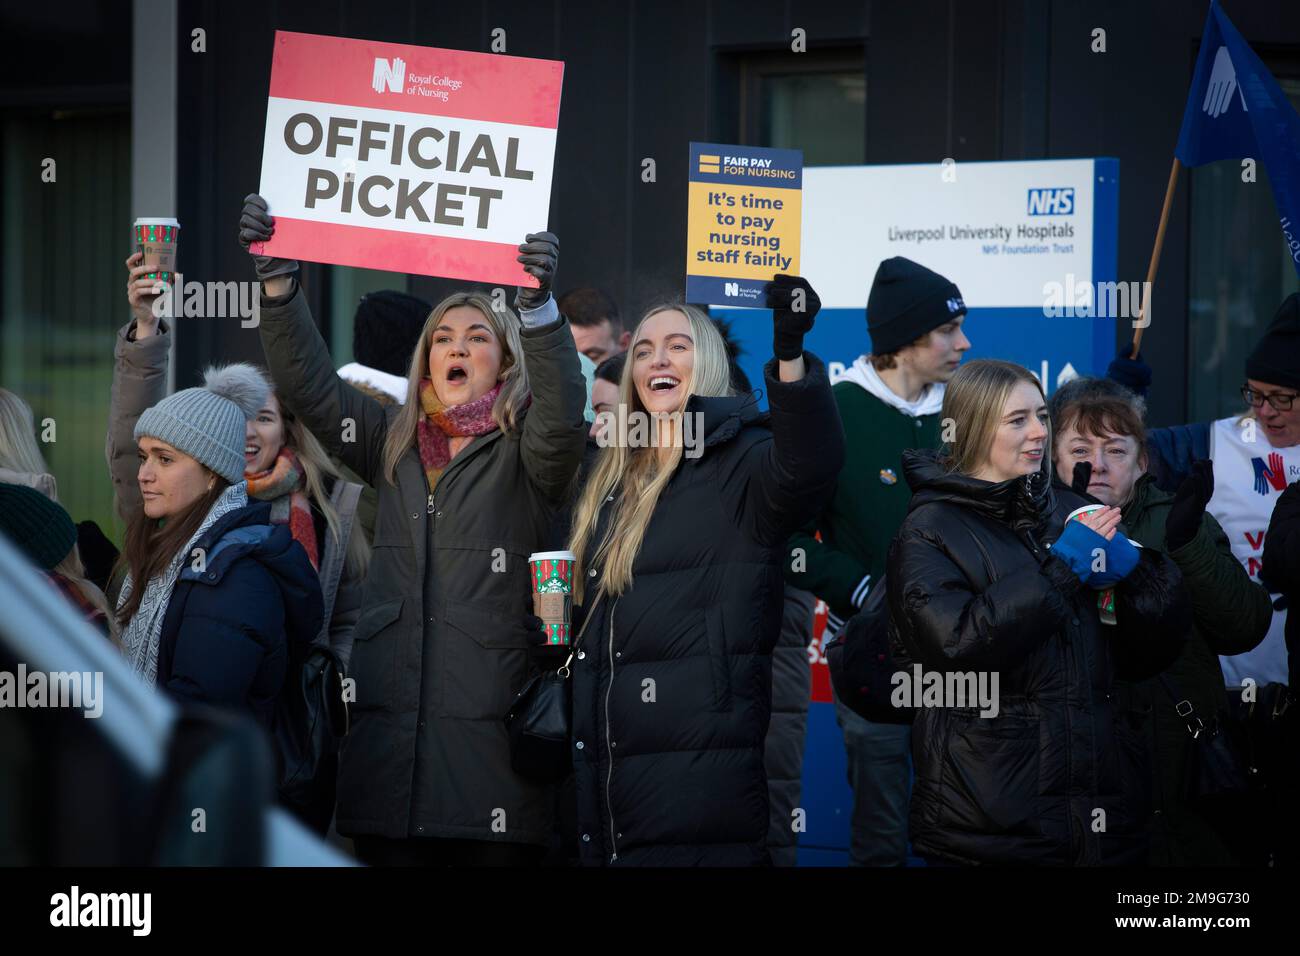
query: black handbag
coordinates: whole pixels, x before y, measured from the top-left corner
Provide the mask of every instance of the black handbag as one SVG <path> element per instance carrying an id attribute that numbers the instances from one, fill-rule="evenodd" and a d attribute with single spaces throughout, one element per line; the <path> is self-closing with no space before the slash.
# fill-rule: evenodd
<path id="1" fill-rule="evenodd" d="M 1177 714 L 1182 718 L 1193 741 L 1189 756 L 1187 794 L 1190 801 L 1200 805 L 1213 804 L 1247 793 L 1251 788 L 1250 778 L 1237 752 L 1237 748 L 1217 714 L 1208 726 L 1196 712 L 1190 698 L 1183 695 L 1171 678 L 1161 673 L 1158 679 L 1173 703 Z"/>
<path id="2" fill-rule="evenodd" d="M 276 705 L 273 721 L 273 733 L 280 772 L 278 792 L 280 802 L 320 835 L 327 832 L 334 809 L 340 745 L 349 728 L 349 714 L 343 691 L 343 665 L 333 650 L 322 644 L 313 644 L 302 650 L 291 652 L 288 678 Z"/>
<path id="3" fill-rule="evenodd" d="M 847 621 L 825 650 L 834 691 L 840 702 L 863 718 L 875 723 L 911 724 L 916 716 L 914 707 L 893 707 L 894 674 L 906 670 L 897 659 L 891 633 L 884 574 L 870 590 L 861 610 Z"/>
<path id="4" fill-rule="evenodd" d="M 1292 700 L 1288 685 L 1280 683 L 1267 683 L 1256 687 L 1255 699 L 1246 701 L 1238 688 L 1228 688 L 1228 724 L 1245 758 L 1247 776 L 1253 789 L 1261 790 L 1280 785 L 1294 777 L 1295 747 L 1291 729 L 1294 716 L 1291 712 Z"/>
<path id="5" fill-rule="evenodd" d="M 558 669 L 544 671 L 531 677 L 516 695 L 504 720 L 509 739 L 512 769 L 521 776 L 542 783 L 557 783 L 564 779 L 572 768 L 571 735 L 572 692 L 570 666 L 601 597 L 603 590 L 597 597 L 570 649 L 568 657 Z"/>

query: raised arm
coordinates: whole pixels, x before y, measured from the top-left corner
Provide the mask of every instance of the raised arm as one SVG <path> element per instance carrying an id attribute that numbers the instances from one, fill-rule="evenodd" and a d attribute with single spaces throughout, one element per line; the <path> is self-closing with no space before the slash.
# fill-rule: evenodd
<path id="1" fill-rule="evenodd" d="M 774 357 L 764 368 L 773 439 L 762 451 L 762 458 L 753 472 L 749 487 L 749 503 L 761 532 L 770 540 L 782 540 L 814 518 L 829 500 L 844 459 L 844 433 L 825 366 L 818 357 L 803 350 L 803 336 L 810 330 L 821 303 L 806 279 L 778 274 L 770 286 L 768 303 L 774 314 Z"/>
<path id="2" fill-rule="evenodd" d="M 371 485 L 375 485 L 382 471 L 382 452 L 388 429 L 384 407 L 337 376 L 327 347 L 316 326 L 304 294 L 293 276 L 298 269 L 297 262 L 253 255 L 256 274 L 263 284 L 258 330 L 279 399 L 288 405 L 331 455 L 336 456 Z M 274 222 L 260 196 L 247 196 L 240 224 L 240 241 L 247 249 L 252 243 L 267 241 L 274 232 Z"/>
<path id="3" fill-rule="evenodd" d="M 516 303 L 522 323 L 521 338 L 533 402 L 524 420 L 520 449 L 523 464 L 534 485 L 551 501 L 561 500 L 581 462 L 588 429 L 584 416 L 586 389 L 573 336 L 565 318 L 560 315 L 550 290 L 558 258 L 558 239 L 551 233 L 529 234 L 519 249 L 523 269 L 538 280 L 538 287 L 519 287 Z"/>
<path id="4" fill-rule="evenodd" d="M 118 330 L 115 341 L 113 374 L 105 449 L 118 513 L 123 521 L 129 521 L 143 509 L 137 478 L 139 468 L 138 447 L 133 433 L 136 422 L 144 411 L 166 397 L 168 385 L 168 368 L 171 343 L 170 328 L 155 312 L 158 283 L 145 275 L 155 267 L 143 265 L 143 255 L 135 253 L 126 260 L 128 275 L 127 293 L 133 316 L 132 321 Z"/>

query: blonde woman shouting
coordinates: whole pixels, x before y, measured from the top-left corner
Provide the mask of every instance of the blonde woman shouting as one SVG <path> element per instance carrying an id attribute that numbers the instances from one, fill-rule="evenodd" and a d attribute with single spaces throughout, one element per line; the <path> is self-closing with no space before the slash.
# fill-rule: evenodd
<path id="1" fill-rule="evenodd" d="M 277 389 L 328 449 L 379 492 L 372 561 L 354 637 L 351 672 L 356 690 L 352 726 L 341 757 L 337 826 L 367 863 L 392 865 L 521 864 L 539 861 L 550 839 L 553 791 L 514 774 L 503 717 L 527 675 L 528 634 L 520 613 L 529 590 L 527 555 L 543 548 L 551 520 L 580 463 L 586 440 L 585 388 L 572 335 L 549 293 L 559 249 L 556 237 L 542 232 L 521 245 L 519 261 L 541 286 L 518 291 L 522 320 L 479 293 L 459 292 L 441 301 L 430 313 L 413 354 L 404 406 L 386 408 L 338 377 L 296 279 L 297 263 L 266 257 L 253 259 L 263 286 L 260 333 Z M 239 237 L 245 245 L 269 239 L 275 226 L 260 196 L 246 198 Z"/>

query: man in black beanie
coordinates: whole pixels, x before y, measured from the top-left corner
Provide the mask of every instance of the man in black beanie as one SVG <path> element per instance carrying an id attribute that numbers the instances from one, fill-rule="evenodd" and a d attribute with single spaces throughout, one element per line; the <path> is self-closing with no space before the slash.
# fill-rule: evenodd
<path id="1" fill-rule="evenodd" d="M 888 545 L 905 517 L 911 493 L 902 477 L 901 454 L 907 448 L 939 447 L 940 413 L 945 387 L 971 344 L 962 330 L 966 308 L 960 292 L 952 281 L 909 259 L 895 256 L 880 263 L 867 300 L 867 321 L 872 353 L 859 357 L 833 388 L 847 439 L 846 459 L 832 503 L 814 523 L 791 539 L 790 548 L 803 550 L 805 570 L 787 572 L 788 583 L 821 597 L 828 605 L 827 638 L 864 605 L 868 591 L 883 576 Z M 854 791 L 850 861 L 857 865 L 902 865 L 906 862 L 910 779 L 910 725 L 869 722 L 836 699 L 836 711 L 847 749 L 849 782 Z"/>
<path id="2" fill-rule="evenodd" d="M 384 290 L 363 295 L 355 312 L 353 334 L 353 361 L 339 368 L 339 375 L 377 397 L 382 395 L 401 404 L 405 400 L 408 373 L 414 349 L 433 306 L 419 298 L 397 290 Z"/>

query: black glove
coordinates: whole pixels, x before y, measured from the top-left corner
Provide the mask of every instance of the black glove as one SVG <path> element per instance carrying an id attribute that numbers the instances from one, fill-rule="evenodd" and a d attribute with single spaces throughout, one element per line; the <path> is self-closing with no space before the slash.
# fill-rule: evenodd
<path id="1" fill-rule="evenodd" d="M 538 279 L 540 284 L 538 288 L 518 286 L 515 304 L 516 310 L 534 310 L 543 305 L 551 294 L 552 284 L 558 261 L 558 238 L 552 233 L 545 232 L 527 235 L 524 243 L 518 247 L 520 254 L 517 259 L 523 266 L 525 272 Z"/>
<path id="2" fill-rule="evenodd" d="M 1188 544 L 1195 536 L 1201 525 L 1205 510 L 1214 492 L 1213 464 L 1206 460 L 1193 461 L 1188 476 L 1178 488 L 1166 521 L 1166 548 L 1171 552 Z"/>
<path id="3" fill-rule="evenodd" d="M 774 355 L 781 360 L 792 360 L 803 356 L 803 337 L 813 326 L 815 317 L 820 307 L 820 299 L 807 280 L 801 277 L 778 274 L 769 285 L 767 301 L 767 307 L 773 310 L 774 334 Z M 796 290 L 802 290 L 802 295 L 796 298 Z"/>
<path id="4" fill-rule="evenodd" d="M 269 215 L 267 203 L 262 197 L 256 194 L 250 194 L 245 199 L 240 222 L 239 241 L 247 252 L 252 243 L 269 241 L 274 232 L 274 219 Z M 272 277 L 296 273 L 299 269 L 299 263 L 294 260 L 282 259 L 266 256 L 253 255 L 256 277 L 263 282 Z"/>
<path id="5" fill-rule="evenodd" d="M 1152 380 L 1152 369 L 1141 358 L 1140 351 L 1136 358 L 1128 358 L 1132 348 L 1131 343 L 1121 347 L 1116 357 L 1109 365 L 1107 375 L 1109 379 L 1125 386 L 1140 396 L 1145 396 Z"/>
<path id="6" fill-rule="evenodd" d="M 1076 462 L 1073 471 L 1071 489 L 1077 494 L 1090 497 L 1087 490 L 1090 483 L 1092 464 L 1088 461 Z"/>
<path id="7" fill-rule="evenodd" d="M 542 619 L 533 613 L 533 601 L 531 593 L 527 598 L 526 610 L 523 620 L 524 627 L 527 632 L 528 654 L 531 662 L 541 670 L 555 669 L 562 665 L 572 649 L 567 645 L 548 644 L 548 638 Z"/>

